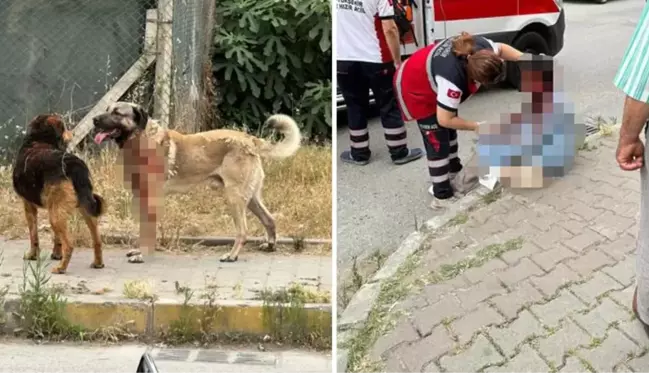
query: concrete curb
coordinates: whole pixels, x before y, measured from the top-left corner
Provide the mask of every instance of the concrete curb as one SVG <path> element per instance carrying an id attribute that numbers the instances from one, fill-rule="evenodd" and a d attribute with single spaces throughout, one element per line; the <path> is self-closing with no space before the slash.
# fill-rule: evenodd
<path id="1" fill-rule="evenodd" d="M 134 300 L 107 301 L 89 297 L 68 298 L 65 314 L 72 323 L 91 331 L 128 324 L 128 331 L 138 336 L 156 338 L 169 329 L 172 322 L 179 319 L 183 311 L 183 304 L 176 301 L 161 299 L 154 302 Z M 274 326 L 269 324 L 264 316 L 275 315 L 271 311 L 287 308 L 271 305 L 266 305 L 261 301 L 217 301 L 210 308 L 201 303 L 188 303 L 190 309 L 198 312 L 214 310 L 214 318 L 211 323 L 211 330 L 214 334 L 231 333 L 262 337 L 273 334 Z M 305 336 L 311 334 L 331 339 L 332 311 L 331 304 L 308 304 L 303 307 L 305 314 L 305 328 L 301 331 Z M 4 307 L 6 323 L 1 327 L 9 335 L 21 326 L 14 314 L 19 310 L 20 298 L 15 295 L 8 295 Z M 191 317 L 192 330 L 199 330 L 199 317 Z"/>
<path id="2" fill-rule="evenodd" d="M 444 213 L 428 220 L 424 223 L 422 231 L 416 231 L 407 236 L 396 251 L 391 254 L 376 274 L 356 292 L 345 309 L 338 318 L 337 330 L 338 334 L 336 342 L 338 346 L 337 353 L 337 372 L 346 372 L 348 361 L 348 350 L 339 346 L 352 338 L 356 331 L 363 328 L 376 301 L 384 281 L 394 276 L 399 268 L 411 254 L 417 251 L 423 243 L 425 236 L 435 232 L 445 225 L 459 214 L 464 213 L 481 201 L 482 197 L 490 192 L 487 188 L 481 186 L 461 199 Z M 602 133 L 598 132 L 584 138 L 583 143 L 589 143 L 602 138 Z M 613 131 L 619 130 L 620 125 L 612 126 Z"/>
<path id="3" fill-rule="evenodd" d="M 410 255 L 416 252 L 424 242 L 425 237 L 443 227 L 459 214 L 464 213 L 481 201 L 483 196 L 491 192 L 487 188 L 480 186 L 462 198 L 443 213 L 426 221 L 419 231 L 412 232 L 401 244 L 397 250 L 391 254 L 376 274 L 356 292 L 345 309 L 338 318 L 337 355 L 337 372 L 346 372 L 347 367 L 348 351 L 340 345 L 352 338 L 356 331 L 363 328 L 376 301 L 384 282 L 394 276 Z"/>

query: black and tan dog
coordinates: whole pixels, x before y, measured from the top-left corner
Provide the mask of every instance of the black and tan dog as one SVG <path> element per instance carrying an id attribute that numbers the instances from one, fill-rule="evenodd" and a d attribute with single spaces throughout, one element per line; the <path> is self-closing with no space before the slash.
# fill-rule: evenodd
<path id="1" fill-rule="evenodd" d="M 73 249 L 67 226 L 70 215 L 78 209 L 81 213 L 90 231 L 94 247 L 94 260 L 91 265 L 92 268 L 103 268 L 102 249 L 98 228 L 98 217 L 103 214 L 106 202 L 98 195 L 93 193 L 93 188 L 88 167 L 85 162 L 76 156 L 65 151 L 65 145 L 72 138 L 72 134 L 66 130 L 63 120 L 57 115 L 39 115 L 30 122 L 13 166 L 13 186 L 15 191 L 22 199 L 30 236 L 30 249 L 25 255 L 26 260 L 36 260 L 40 254 L 37 220 L 38 208 L 47 209 L 54 237 L 54 246 L 50 257 L 55 260 L 61 260 L 60 265 L 52 269 L 53 273 L 65 273 L 72 255 Z"/>
<path id="2" fill-rule="evenodd" d="M 95 142 L 100 143 L 107 138 L 113 139 L 122 150 L 126 181 L 129 181 L 141 208 L 147 209 L 140 220 L 149 226 L 148 233 L 141 229 L 141 235 L 146 233 L 148 244 L 140 237 L 140 247 L 145 246 L 151 254 L 155 238 L 155 226 L 150 226 L 156 219 L 157 206 L 163 196 L 156 190 L 158 185 L 163 185 L 161 193 L 182 192 L 198 184 L 207 183 L 211 188 L 223 190 L 225 199 L 237 230 L 236 240 L 230 252 L 221 257 L 222 262 L 235 262 L 246 240 L 246 209 L 250 210 L 264 226 L 266 231 L 266 241 L 260 248 L 271 252 L 276 242 L 276 229 L 274 219 L 262 202 L 262 189 L 264 177 L 262 158 L 285 158 L 293 156 L 301 146 L 301 133 L 295 121 L 287 115 L 277 114 L 269 117 L 265 124 L 273 127 L 285 137 L 282 141 L 273 143 L 239 131 L 222 129 L 190 134 L 184 134 L 171 130 L 166 130 L 155 121 L 150 119 L 143 108 L 135 104 L 124 102 L 119 102 L 109 107 L 106 112 L 93 119 L 96 130 Z M 286 191 L 286 199 L 290 199 L 290 191 Z"/>

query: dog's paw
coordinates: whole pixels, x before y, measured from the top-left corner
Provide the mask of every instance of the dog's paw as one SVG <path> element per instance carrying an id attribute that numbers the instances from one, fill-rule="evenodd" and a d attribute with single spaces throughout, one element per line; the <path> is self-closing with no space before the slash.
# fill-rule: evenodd
<path id="1" fill-rule="evenodd" d="M 53 260 L 61 260 L 62 258 L 62 254 L 60 253 L 55 253 L 53 252 L 50 257 Z"/>
<path id="2" fill-rule="evenodd" d="M 66 269 L 59 266 L 57 266 L 51 270 L 51 273 L 56 274 L 64 274 L 66 273 Z"/>
<path id="3" fill-rule="evenodd" d="M 36 253 L 30 251 L 30 252 L 25 253 L 23 257 L 24 260 L 28 260 L 32 261 L 37 260 L 38 256 Z"/>
<path id="4" fill-rule="evenodd" d="M 269 252 L 273 252 L 276 251 L 275 244 L 270 242 L 266 242 L 259 245 L 258 249 L 261 251 Z"/>
<path id="5" fill-rule="evenodd" d="M 102 263 L 96 263 L 94 262 L 90 264 L 90 268 L 99 269 L 100 269 L 104 268 L 104 264 Z"/>
<path id="6" fill-rule="evenodd" d="M 141 251 L 137 249 L 132 249 L 127 252 L 126 257 L 130 258 L 134 256 L 140 255 L 141 257 Z"/>
<path id="7" fill-rule="evenodd" d="M 140 254 L 134 254 L 128 257 L 128 263 L 137 264 L 144 263 L 144 260 L 142 255 Z"/>
<path id="8" fill-rule="evenodd" d="M 232 259 L 229 255 L 225 255 L 220 258 L 220 262 L 236 262 L 238 260 L 238 256 L 237 256 L 233 258 Z"/>

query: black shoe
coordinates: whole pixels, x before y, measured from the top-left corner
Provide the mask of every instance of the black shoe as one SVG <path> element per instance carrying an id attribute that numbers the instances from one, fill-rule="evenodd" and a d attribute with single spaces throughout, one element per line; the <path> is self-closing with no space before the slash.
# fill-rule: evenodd
<path id="1" fill-rule="evenodd" d="M 393 159 L 393 163 L 398 165 L 402 165 L 411 162 L 420 158 L 424 155 L 424 153 L 422 149 L 418 148 L 412 148 L 408 150 L 408 154 L 405 156 L 397 159 Z"/>
<path id="2" fill-rule="evenodd" d="M 369 159 L 364 160 L 360 160 L 354 159 L 351 153 L 351 151 L 347 150 L 342 152 L 340 157 L 343 162 L 352 164 L 357 165 L 362 165 L 360 166 L 366 165 L 369 163 Z"/>

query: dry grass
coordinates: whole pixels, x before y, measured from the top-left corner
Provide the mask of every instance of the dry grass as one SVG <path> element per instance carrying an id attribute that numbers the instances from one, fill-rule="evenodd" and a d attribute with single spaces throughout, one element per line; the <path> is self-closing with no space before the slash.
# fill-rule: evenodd
<path id="1" fill-rule="evenodd" d="M 278 236 L 299 238 L 330 238 L 332 229 L 331 147 L 303 146 L 294 157 L 280 161 L 264 160 L 264 167 L 266 174 L 263 192 L 264 202 L 277 221 Z M 171 195 L 166 197 L 163 217 L 158 224 L 159 236 L 168 248 L 172 248 L 177 236 L 235 236 L 234 225 L 224 203 L 222 194 L 202 186 L 186 194 Z M 107 214 L 101 220 L 101 233 L 106 234 L 125 233 L 137 238 L 138 224 L 133 218 L 131 211 L 132 193 L 124 188 L 117 163 L 118 158 L 116 150 L 105 150 L 95 157 L 84 156 L 91 170 L 96 192 L 104 197 L 108 204 Z M 12 187 L 11 170 L 7 167 L 0 170 L 0 234 L 9 238 L 29 238 L 22 206 Z M 80 216 L 74 216 L 69 227 L 78 247 L 88 247 L 91 241 L 87 230 Z M 248 211 L 248 235 L 253 236 L 264 236 L 263 225 Z M 46 211 L 39 210 L 39 227 L 48 232 L 49 226 Z M 43 236 L 42 247 L 47 247 Z"/>

